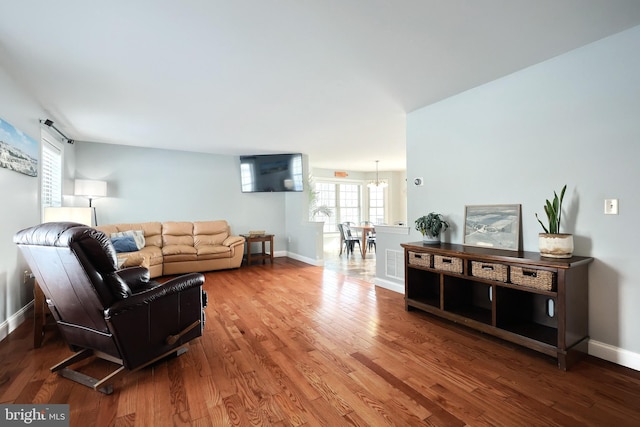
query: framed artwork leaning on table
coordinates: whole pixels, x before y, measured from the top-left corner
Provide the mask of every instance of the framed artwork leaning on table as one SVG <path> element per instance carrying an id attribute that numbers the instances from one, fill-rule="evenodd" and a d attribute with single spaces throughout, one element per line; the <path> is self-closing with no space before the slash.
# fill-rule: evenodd
<path id="1" fill-rule="evenodd" d="M 502 204 L 500 205 L 465 205 L 464 245 L 510 250 L 516 251 L 521 250 L 521 204 Z"/>

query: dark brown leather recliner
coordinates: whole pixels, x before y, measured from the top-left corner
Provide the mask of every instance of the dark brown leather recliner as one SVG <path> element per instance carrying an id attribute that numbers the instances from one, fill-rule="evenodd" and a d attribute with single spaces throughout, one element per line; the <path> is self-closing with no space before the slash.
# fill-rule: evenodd
<path id="1" fill-rule="evenodd" d="M 45 296 L 48 305 L 63 338 L 75 354 L 51 368 L 51 371 L 107 394 L 114 390 L 110 383 L 120 372 L 137 370 L 169 355 L 185 353 L 187 342 L 202 335 L 206 294 L 202 289 L 205 277 L 199 273 L 193 273 L 174 278 L 162 284 L 149 280 L 149 271 L 141 266 L 118 270 L 115 250 L 109 238 L 101 231 L 75 223 L 62 222 L 41 224 L 15 233 L 14 239 L 25 258 Z M 95 356 L 118 364 L 117 369 L 100 379 L 93 378 L 68 367 L 90 356 Z"/>

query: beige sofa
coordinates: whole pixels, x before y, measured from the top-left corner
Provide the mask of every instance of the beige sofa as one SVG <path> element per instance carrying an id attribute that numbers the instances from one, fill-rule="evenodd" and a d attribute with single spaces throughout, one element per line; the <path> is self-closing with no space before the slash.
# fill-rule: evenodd
<path id="1" fill-rule="evenodd" d="M 119 253 L 118 257 L 124 267 L 141 265 L 149 269 L 151 277 L 234 268 L 238 268 L 242 263 L 245 239 L 240 236 L 232 236 L 228 223 L 224 220 L 187 222 L 154 222 L 104 225 L 95 227 L 110 236 L 116 233 L 141 231 L 144 236 L 144 246 L 139 251 Z"/>

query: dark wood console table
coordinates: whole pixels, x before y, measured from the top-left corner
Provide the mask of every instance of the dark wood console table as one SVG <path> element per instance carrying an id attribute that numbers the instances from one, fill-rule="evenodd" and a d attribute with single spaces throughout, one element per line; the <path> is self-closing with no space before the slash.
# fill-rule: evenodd
<path id="1" fill-rule="evenodd" d="M 451 244 L 428 245 L 417 242 L 403 244 L 405 261 L 405 310 L 419 309 L 556 358 L 560 369 L 564 370 L 585 351 L 588 337 L 588 265 L 593 258 L 576 256 L 566 259 L 543 258 L 536 252 L 510 251 Z"/>
<path id="2" fill-rule="evenodd" d="M 267 234 L 259 236 L 244 234 L 240 235 L 245 238 L 246 248 L 246 259 L 247 265 L 251 265 L 253 261 L 259 261 L 261 260 L 264 265 L 266 260 L 270 260 L 270 263 L 273 264 L 273 244 L 274 234 Z M 255 253 L 251 252 L 251 243 L 261 243 L 261 252 Z M 269 242 L 269 252 L 266 251 L 266 243 Z"/>
<path id="3" fill-rule="evenodd" d="M 46 330 L 55 328 L 56 324 L 50 317 L 51 316 L 44 294 L 36 280 L 34 280 L 34 286 L 33 290 L 34 296 L 34 325 L 33 344 L 34 348 L 39 348 L 42 344 Z"/>

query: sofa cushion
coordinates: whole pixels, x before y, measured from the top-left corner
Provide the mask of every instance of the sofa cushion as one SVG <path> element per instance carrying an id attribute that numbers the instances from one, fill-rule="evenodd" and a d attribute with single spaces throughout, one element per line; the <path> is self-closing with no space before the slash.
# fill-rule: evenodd
<path id="1" fill-rule="evenodd" d="M 168 246 L 178 245 L 181 246 L 190 246 L 193 248 L 194 244 L 193 235 L 193 222 L 166 222 L 162 224 L 162 245 L 163 249 Z"/>
<path id="2" fill-rule="evenodd" d="M 228 257 L 230 250 L 229 246 L 217 245 L 204 245 L 197 248 L 197 253 L 200 257 L 201 255 L 214 254 L 223 254 Z"/>
<path id="3" fill-rule="evenodd" d="M 176 244 L 172 245 L 167 245 L 162 248 L 162 252 L 164 256 L 170 255 L 187 254 L 191 254 L 195 255 L 197 252 L 195 247 L 187 245 Z"/>
<path id="4" fill-rule="evenodd" d="M 145 239 L 143 230 L 128 230 L 126 231 L 111 233 L 110 237 L 112 238 L 124 237 L 128 237 L 132 238 L 136 246 L 135 250 L 139 250 L 145 247 Z"/>
<path id="5" fill-rule="evenodd" d="M 154 246 L 147 246 L 138 252 L 138 253 L 142 254 L 150 266 L 158 265 L 163 263 L 163 257 L 162 248 Z"/>
<path id="6" fill-rule="evenodd" d="M 198 259 L 196 254 L 177 254 L 175 255 L 168 255 L 164 257 L 163 261 L 163 265 L 166 265 L 171 263 L 180 262 L 197 261 Z"/>
<path id="7" fill-rule="evenodd" d="M 222 245 L 224 241 L 228 238 L 230 232 L 228 223 L 224 220 L 217 220 L 215 221 L 210 221 L 194 222 L 193 225 L 194 245 L 196 248 L 207 245 Z"/>
<path id="8" fill-rule="evenodd" d="M 138 251 L 138 248 L 135 241 L 133 236 L 117 236 L 115 237 L 111 237 L 111 241 L 117 253 L 122 253 Z"/>
<path id="9" fill-rule="evenodd" d="M 145 247 L 154 246 L 158 248 L 162 246 L 162 223 L 158 222 L 148 222 L 144 223 L 132 223 L 112 224 L 94 227 L 104 232 L 109 236 L 113 233 L 115 233 L 133 230 L 142 230 L 145 240 Z"/>
<path id="10" fill-rule="evenodd" d="M 141 250 L 134 252 L 130 252 L 123 256 L 119 256 L 118 258 L 121 262 L 120 268 L 136 267 L 138 266 L 148 268 L 150 267 L 150 261 Z M 162 262 L 162 258 L 160 258 L 160 263 Z"/>

